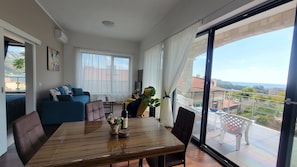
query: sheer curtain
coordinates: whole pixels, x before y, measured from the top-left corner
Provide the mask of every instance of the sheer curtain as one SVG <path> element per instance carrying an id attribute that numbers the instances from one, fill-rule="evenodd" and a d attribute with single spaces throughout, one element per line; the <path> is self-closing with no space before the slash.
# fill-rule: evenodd
<path id="1" fill-rule="evenodd" d="M 127 56 L 114 56 L 118 54 L 109 53 L 105 53 L 97 51 L 93 51 L 83 50 L 77 49 L 77 67 L 79 68 L 78 73 L 77 85 L 85 90 L 90 92 L 92 96 L 92 100 L 101 99 L 107 97 L 113 101 L 121 103 L 128 97 L 130 96 L 130 87 L 131 83 L 130 78 L 130 58 Z"/>
<path id="2" fill-rule="evenodd" d="M 173 118 L 171 101 L 170 96 L 176 88 L 179 79 L 184 67 L 187 60 L 189 50 L 193 41 L 198 30 L 198 26 L 202 23 L 198 22 L 179 33 L 169 38 L 165 42 L 164 54 L 163 75 L 163 98 L 161 101 L 161 107 L 160 120 L 162 125 L 170 127 L 173 127 Z"/>
<path id="3" fill-rule="evenodd" d="M 150 86 L 151 86 L 155 87 L 156 91 L 154 98 L 160 98 L 161 100 L 162 86 L 162 48 L 161 44 L 159 44 L 144 52 L 144 60 L 143 79 L 143 88 Z M 159 106 L 156 110 L 155 117 L 158 118 L 160 117 L 160 108 Z"/>

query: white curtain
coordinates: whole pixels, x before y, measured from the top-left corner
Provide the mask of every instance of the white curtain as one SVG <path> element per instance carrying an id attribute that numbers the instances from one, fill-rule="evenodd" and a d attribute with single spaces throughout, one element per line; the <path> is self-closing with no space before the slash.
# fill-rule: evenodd
<path id="1" fill-rule="evenodd" d="M 173 127 L 173 118 L 171 100 L 171 95 L 177 86 L 178 80 L 183 70 L 189 54 L 188 53 L 191 47 L 193 41 L 198 30 L 199 23 L 195 23 L 195 24 L 182 31 L 166 40 L 165 43 L 164 53 L 163 76 L 163 98 L 161 102 L 161 107 L 160 120 L 162 125 L 169 127 Z"/>
<path id="2" fill-rule="evenodd" d="M 161 62 L 162 58 L 162 48 L 161 44 L 159 44 L 145 51 L 144 56 L 144 60 L 143 79 L 143 88 L 150 86 L 151 86 L 155 87 L 156 91 L 154 98 L 160 98 L 161 100 L 162 88 L 162 66 Z M 156 110 L 155 116 L 156 118 L 160 118 L 160 108 L 159 106 Z"/>
<path id="3" fill-rule="evenodd" d="M 123 103 L 125 99 L 131 96 L 130 91 L 130 87 L 131 83 L 130 79 L 130 58 L 126 55 L 122 55 L 113 53 L 101 52 L 92 50 L 88 50 L 76 49 L 76 62 L 77 66 L 76 71 L 78 75 L 76 81 L 76 85 L 91 93 L 91 99 L 94 100 L 101 99 L 107 97 L 111 100 L 119 103 Z M 113 56 L 115 55 L 121 55 L 119 56 Z"/>

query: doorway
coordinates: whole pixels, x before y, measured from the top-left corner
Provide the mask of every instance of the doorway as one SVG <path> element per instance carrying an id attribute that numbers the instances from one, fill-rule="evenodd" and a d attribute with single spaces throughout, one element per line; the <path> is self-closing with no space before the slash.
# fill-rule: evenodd
<path id="1" fill-rule="evenodd" d="M 1 106 L 0 111 L 0 155 L 4 154 L 7 150 L 7 131 L 6 108 L 5 85 L 4 77 L 5 79 L 4 72 L 4 50 L 5 52 L 4 45 L 4 37 L 7 37 L 23 43 L 25 47 L 25 62 L 26 70 L 25 68 L 26 88 L 26 97 L 25 101 L 26 107 L 26 113 L 36 110 L 36 45 L 41 45 L 41 41 L 37 39 L 29 34 L 0 19 L 0 40 L 0 53 L 2 53 L 0 59 L 0 84 L 1 89 L 0 96 L 0 102 Z"/>
<path id="2" fill-rule="evenodd" d="M 11 125 L 13 121 L 26 114 L 25 107 L 26 86 L 25 69 L 25 47 L 24 43 L 22 43 L 7 37 L 4 37 L 4 55 L 5 59 L 4 63 L 5 71 L 5 91 L 6 107 L 7 129 L 7 147 L 14 143 L 13 142 L 12 128 Z"/>

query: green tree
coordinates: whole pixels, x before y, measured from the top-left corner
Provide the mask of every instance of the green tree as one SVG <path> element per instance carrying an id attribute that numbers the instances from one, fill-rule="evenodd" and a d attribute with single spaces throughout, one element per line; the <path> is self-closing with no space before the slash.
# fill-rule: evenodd
<path id="1" fill-rule="evenodd" d="M 25 58 L 25 53 L 23 52 L 20 53 L 21 57 L 22 58 L 15 59 L 13 62 L 13 66 L 17 69 L 19 70 L 24 69 L 25 65 L 25 60 L 24 56 Z"/>
<path id="2" fill-rule="evenodd" d="M 18 58 L 20 59 L 15 59 L 13 63 L 13 66 L 17 69 L 23 69 L 25 65 L 25 61 L 24 58 Z"/>
<path id="3" fill-rule="evenodd" d="M 256 92 L 256 89 L 251 87 L 244 87 L 244 89 L 243 87 L 241 91 L 242 93 L 241 92 L 242 96 L 247 97 L 253 96 L 251 95 Z"/>

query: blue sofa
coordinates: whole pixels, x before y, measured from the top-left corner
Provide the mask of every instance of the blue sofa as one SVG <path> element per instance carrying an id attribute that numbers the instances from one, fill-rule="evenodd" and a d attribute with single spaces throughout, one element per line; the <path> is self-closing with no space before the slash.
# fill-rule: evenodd
<path id="1" fill-rule="evenodd" d="M 90 101 L 90 93 L 88 92 L 82 91 L 82 89 L 78 88 L 71 88 L 72 90 L 71 94 L 67 94 L 59 93 L 62 95 L 57 95 L 58 99 L 51 94 L 49 98 L 43 99 L 41 105 L 41 110 L 40 115 L 42 124 L 45 125 L 58 125 L 64 123 L 62 122 L 84 121 L 85 119 L 85 104 Z M 74 93 L 77 89 L 79 93 Z M 57 88 L 54 89 L 58 90 Z"/>

